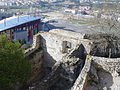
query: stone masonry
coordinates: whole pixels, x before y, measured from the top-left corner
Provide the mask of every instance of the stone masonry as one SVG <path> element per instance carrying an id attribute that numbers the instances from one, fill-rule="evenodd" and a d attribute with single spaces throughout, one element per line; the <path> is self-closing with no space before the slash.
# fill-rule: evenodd
<path id="1" fill-rule="evenodd" d="M 38 33 L 34 39 L 33 46 L 32 48 L 28 49 L 24 54 L 29 55 L 33 53 L 37 50 L 39 51 L 43 51 L 43 60 L 45 68 L 49 68 L 50 70 L 51 71 L 40 80 L 38 82 L 31 85 L 29 90 L 79 90 L 120 90 L 120 58 L 114 58 L 109 57 L 109 55 L 105 57 L 101 55 L 103 51 L 105 56 L 107 53 L 111 55 L 116 55 L 116 57 L 119 56 L 119 52 L 120 48 L 119 49 L 119 44 L 116 44 L 118 39 L 115 39 L 115 45 L 114 43 L 113 45 L 109 47 L 109 43 L 111 43 L 114 39 L 110 36 L 106 36 L 102 38 L 99 40 L 99 38 L 92 39 L 86 38 L 85 40 L 86 35 L 84 34 L 68 31 L 61 30 L 55 29 L 57 30 L 52 30 L 49 32 L 44 32 Z M 108 37 L 112 38 L 112 41 L 110 41 L 105 38 L 110 38 Z M 106 43 L 106 47 L 102 46 Z M 110 52 L 108 51 L 113 50 Z M 114 51 L 114 53 L 111 52 Z M 99 55 L 100 52 L 100 57 Z"/>

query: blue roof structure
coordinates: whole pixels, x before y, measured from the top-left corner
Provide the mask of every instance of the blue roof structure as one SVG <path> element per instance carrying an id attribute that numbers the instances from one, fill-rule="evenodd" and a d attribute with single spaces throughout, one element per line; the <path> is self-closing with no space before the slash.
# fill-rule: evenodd
<path id="1" fill-rule="evenodd" d="M 36 20 L 41 19 L 41 16 L 33 16 L 24 15 L 20 16 L 15 16 L 1 20 L 0 23 L 0 32 L 6 30 L 10 28 L 12 28 L 19 25 L 29 22 Z"/>

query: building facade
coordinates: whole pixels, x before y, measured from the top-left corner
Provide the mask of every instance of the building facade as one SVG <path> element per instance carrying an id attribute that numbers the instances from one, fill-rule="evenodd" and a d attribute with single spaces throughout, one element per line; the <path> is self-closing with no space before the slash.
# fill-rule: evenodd
<path id="1" fill-rule="evenodd" d="M 7 34 L 10 38 L 10 39 L 15 41 L 20 40 L 25 40 L 25 42 L 31 42 L 33 38 L 33 34 L 34 35 L 39 32 L 40 28 L 39 30 L 39 25 L 41 22 L 41 17 L 39 16 L 29 16 L 25 15 L 27 16 L 23 16 L 19 17 L 21 16 L 16 16 L 2 20 L 1 22 L 0 20 L 0 27 L 1 25 L 0 30 L 0 34 Z"/>

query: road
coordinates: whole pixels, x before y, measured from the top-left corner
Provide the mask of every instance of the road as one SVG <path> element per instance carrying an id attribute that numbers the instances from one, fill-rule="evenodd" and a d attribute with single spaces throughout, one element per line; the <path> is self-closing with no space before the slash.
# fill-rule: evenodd
<path id="1" fill-rule="evenodd" d="M 99 27 L 96 27 L 92 25 L 85 24 L 81 24 L 73 23 L 69 21 L 61 20 L 55 20 L 58 22 L 52 23 L 47 23 L 46 22 L 45 27 L 47 30 L 46 31 L 54 29 L 61 29 L 70 31 L 82 33 L 86 34 L 90 34 L 103 33 L 111 33 L 109 34 L 113 33 L 111 34 L 115 33 L 115 34 L 119 32 L 113 30 L 112 32 L 112 30 L 110 31 L 107 29 L 103 29 Z"/>

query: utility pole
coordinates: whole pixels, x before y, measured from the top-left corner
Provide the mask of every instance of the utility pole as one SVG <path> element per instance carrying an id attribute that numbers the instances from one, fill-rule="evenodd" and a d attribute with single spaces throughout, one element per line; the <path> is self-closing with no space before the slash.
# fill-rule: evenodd
<path id="1" fill-rule="evenodd" d="M 17 16 L 18 16 L 18 23 L 19 21 L 19 17 L 20 19 L 19 14 L 19 12 Z"/>
<path id="2" fill-rule="evenodd" d="M 6 27 L 6 17 L 4 20 L 4 27 Z"/>

